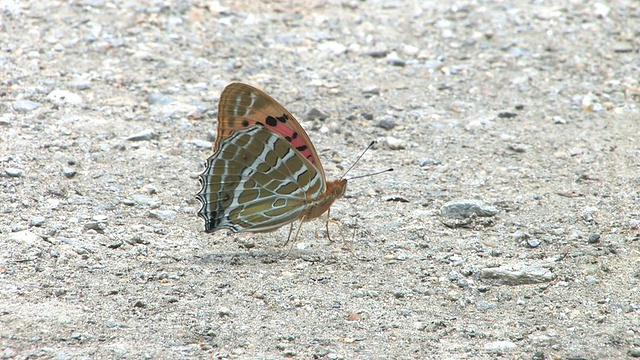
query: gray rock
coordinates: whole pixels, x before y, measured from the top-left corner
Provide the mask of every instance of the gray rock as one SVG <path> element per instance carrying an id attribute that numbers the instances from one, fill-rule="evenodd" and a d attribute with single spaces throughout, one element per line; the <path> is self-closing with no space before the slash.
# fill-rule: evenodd
<path id="1" fill-rule="evenodd" d="M 5 126 L 9 125 L 14 122 L 17 118 L 18 117 L 10 113 L 7 113 L 5 114 L 0 115 L 0 126 Z"/>
<path id="2" fill-rule="evenodd" d="M 384 115 L 378 119 L 376 126 L 382 128 L 386 130 L 390 130 L 394 128 L 396 125 L 396 123 L 393 117 L 389 115 Z"/>
<path id="3" fill-rule="evenodd" d="M 496 341 L 494 342 L 486 343 L 483 348 L 487 351 L 495 353 L 500 353 L 514 349 L 517 347 L 516 344 L 510 341 Z"/>
<path id="4" fill-rule="evenodd" d="M 541 243 L 542 242 L 538 239 L 534 237 L 527 239 L 527 244 L 532 248 L 537 248 Z"/>
<path id="5" fill-rule="evenodd" d="M 132 198 L 134 202 L 143 205 L 153 207 L 157 207 L 160 203 L 160 201 L 152 197 L 144 195 L 133 195 Z"/>
<path id="6" fill-rule="evenodd" d="M 43 105 L 40 103 L 27 100 L 18 100 L 13 103 L 13 107 L 14 111 L 21 112 L 28 112 L 36 109 Z"/>
<path id="7" fill-rule="evenodd" d="M 151 210 L 149 213 L 149 217 L 157 219 L 163 221 L 169 221 L 174 219 L 177 214 L 175 211 L 171 210 Z"/>
<path id="8" fill-rule="evenodd" d="M 147 97 L 146 101 L 151 105 L 168 105 L 174 103 L 175 101 L 174 99 L 170 97 L 163 94 L 157 93 L 152 93 L 147 96 Z"/>
<path id="9" fill-rule="evenodd" d="M 5 173 L 10 177 L 21 177 L 23 173 L 22 174 L 22 170 L 15 168 L 5 168 Z"/>
<path id="10" fill-rule="evenodd" d="M 601 234 L 593 233 L 589 235 L 587 242 L 591 244 L 594 244 L 599 242 L 601 237 L 600 235 Z"/>
<path id="11" fill-rule="evenodd" d="M 129 141 L 147 141 L 152 139 L 156 136 L 154 131 L 150 129 L 148 129 L 132 135 L 131 135 L 126 139 Z"/>
<path id="12" fill-rule="evenodd" d="M 76 170 L 72 168 L 68 167 L 64 167 L 62 171 L 64 176 L 67 178 L 72 178 L 76 176 L 77 174 Z"/>
<path id="13" fill-rule="evenodd" d="M 91 81 L 88 79 L 77 79 L 71 83 L 71 85 L 74 89 L 81 90 L 86 90 L 91 88 Z"/>
<path id="14" fill-rule="evenodd" d="M 305 119 L 310 120 L 308 121 L 315 120 L 324 120 L 328 118 L 328 114 L 325 113 L 316 108 L 311 108 L 305 115 Z"/>
<path id="15" fill-rule="evenodd" d="M 39 227 L 43 225 L 45 222 L 46 221 L 45 217 L 41 216 L 35 216 L 31 218 L 29 222 L 31 227 L 32 226 Z"/>
<path id="16" fill-rule="evenodd" d="M 208 149 L 212 149 L 213 145 L 213 143 L 209 141 L 196 139 L 194 140 L 190 140 L 186 142 L 193 145 L 194 145 L 198 148 Z"/>
<path id="17" fill-rule="evenodd" d="M 424 64 L 427 69 L 437 69 L 443 66 L 443 65 L 442 61 L 436 60 L 426 60 Z"/>
<path id="18" fill-rule="evenodd" d="M 633 44 L 629 42 L 623 41 L 618 41 L 620 42 L 616 42 L 613 44 L 613 48 L 614 52 L 619 53 L 628 53 L 633 51 Z"/>
<path id="19" fill-rule="evenodd" d="M 420 167 L 429 166 L 440 165 L 443 163 L 439 160 L 428 158 L 422 158 L 424 159 L 420 160 L 419 165 Z"/>
<path id="20" fill-rule="evenodd" d="M 482 217 L 491 217 L 497 214 L 499 210 L 494 207 L 477 200 L 458 200 L 454 201 L 451 201 L 445 204 L 441 208 L 441 213 L 444 217 L 458 219 L 463 219 L 468 218 L 474 215 Z"/>
<path id="21" fill-rule="evenodd" d="M 531 266 L 519 264 L 505 266 L 494 268 L 485 268 L 480 271 L 480 278 L 484 280 L 492 280 L 505 285 L 519 285 L 543 283 L 552 281 L 555 277 L 553 273 L 549 269 L 538 266 Z"/>
<path id="22" fill-rule="evenodd" d="M 347 48 L 346 46 L 341 43 L 339 43 L 335 41 L 328 41 L 318 45 L 318 50 L 331 53 L 333 55 L 339 55 L 346 52 Z"/>
<path id="23" fill-rule="evenodd" d="M 399 57 L 399 55 L 395 52 L 390 52 L 386 57 L 387 62 L 391 65 L 400 67 L 404 67 L 406 65 L 406 61 Z"/>
<path id="24" fill-rule="evenodd" d="M 380 90 L 379 86 L 375 85 L 370 85 L 372 86 L 367 86 L 362 89 L 362 93 L 368 95 L 378 95 L 380 94 Z"/>
<path id="25" fill-rule="evenodd" d="M 106 224 L 103 222 L 96 221 L 92 221 L 84 224 L 84 228 L 87 230 L 94 230 L 100 233 L 103 233 L 106 228 Z"/>

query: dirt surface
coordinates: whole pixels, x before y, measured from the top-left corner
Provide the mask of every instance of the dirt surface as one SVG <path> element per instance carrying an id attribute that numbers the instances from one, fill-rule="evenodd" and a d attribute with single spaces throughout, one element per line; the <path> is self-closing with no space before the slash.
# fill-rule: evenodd
<path id="1" fill-rule="evenodd" d="M 640 357 L 640 4 L 636 1 L 324 1 L 258 2 L 252 1 L 8 1 L 0 1 L 0 174 L 0 358 L 109 359 L 256 358 L 381 359 L 594 359 Z M 283 247 L 289 227 L 267 234 L 204 233 L 203 221 L 196 216 L 198 179 L 215 137 L 217 102 L 224 85 L 238 80 L 264 89 L 296 115 L 315 143 L 330 179 L 339 178 L 371 140 L 379 141 L 350 174 L 354 176 L 393 167 L 395 172 L 350 181 L 346 196 L 332 207 L 331 216 L 343 226 L 344 241 L 335 225 L 330 226 L 333 242 L 328 241 L 322 220 L 305 224 L 295 245 Z"/>

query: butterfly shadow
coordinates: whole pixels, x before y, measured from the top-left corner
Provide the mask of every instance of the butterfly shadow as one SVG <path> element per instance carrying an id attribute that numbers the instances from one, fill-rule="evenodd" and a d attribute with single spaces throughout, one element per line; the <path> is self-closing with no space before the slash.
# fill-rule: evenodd
<path id="1" fill-rule="evenodd" d="M 221 253 L 212 253 L 196 254 L 195 257 L 203 264 L 227 264 L 232 265 L 267 264 L 277 263 L 283 261 L 293 261 L 300 260 L 313 263 L 334 263 L 339 261 L 341 254 L 320 252 L 316 251 L 310 251 L 306 249 L 293 249 L 284 248 L 280 249 L 273 249 L 241 251 Z"/>

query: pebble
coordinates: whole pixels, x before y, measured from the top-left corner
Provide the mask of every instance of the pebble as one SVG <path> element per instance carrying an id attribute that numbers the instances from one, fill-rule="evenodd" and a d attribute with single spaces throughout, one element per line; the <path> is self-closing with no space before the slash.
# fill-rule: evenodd
<path id="1" fill-rule="evenodd" d="M 199 140 L 195 139 L 197 140 L 191 140 L 187 141 L 187 143 L 195 145 L 197 148 L 210 149 L 213 147 L 213 143 L 211 141 L 203 140 Z"/>
<path id="2" fill-rule="evenodd" d="M 602 18 L 606 18 L 608 15 L 610 11 L 610 7 L 602 3 L 595 3 L 593 6 L 594 12 L 593 12 L 597 17 Z"/>
<path id="3" fill-rule="evenodd" d="M 508 111 L 502 111 L 497 114 L 498 119 L 499 118 L 513 118 L 517 116 L 518 114 L 514 112 Z"/>
<path id="4" fill-rule="evenodd" d="M 84 224 L 84 228 L 87 230 L 94 230 L 100 233 L 103 233 L 106 228 L 106 224 L 104 222 L 92 221 Z"/>
<path id="5" fill-rule="evenodd" d="M 599 235 L 601 234 L 593 233 L 589 235 L 587 242 L 591 244 L 594 244 L 599 242 L 601 236 Z"/>
<path id="6" fill-rule="evenodd" d="M 45 217 L 41 216 L 35 216 L 30 219 L 30 226 L 40 227 L 41 226 L 45 223 L 46 220 Z"/>
<path id="7" fill-rule="evenodd" d="M 39 239 L 39 236 L 27 230 L 24 230 L 20 231 L 11 233 L 8 237 L 8 239 L 21 244 L 31 246 L 35 244 Z"/>
<path id="8" fill-rule="evenodd" d="M 378 119 L 376 126 L 382 128 L 386 130 L 390 130 L 394 128 L 396 125 L 396 123 L 393 117 L 389 115 L 384 115 Z"/>
<path id="9" fill-rule="evenodd" d="M 584 208 L 581 214 L 581 218 L 585 221 L 590 222 L 595 222 L 594 215 L 598 212 L 598 208 L 591 206 Z"/>
<path id="10" fill-rule="evenodd" d="M 399 57 L 399 55 L 395 52 L 390 52 L 386 57 L 387 62 L 391 65 L 400 67 L 404 67 L 406 64 L 405 60 Z"/>
<path id="11" fill-rule="evenodd" d="M 134 201 L 139 204 L 142 205 L 153 207 L 157 207 L 160 203 L 160 201 L 152 197 L 144 195 L 133 195 L 132 197 L 133 201 Z"/>
<path id="12" fill-rule="evenodd" d="M 527 244 L 532 248 L 537 248 L 541 243 L 542 242 L 538 239 L 533 237 L 527 240 Z"/>
<path id="13" fill-rule="evenodd" d="M 637 347 L 629 349 L 628 354 L 631 357 L 640 358 L 640 347 Z"/>
<path id="14" fill-rule="evenodd" d="M 229 316 L 231 315 L 231 311 L 229 308 L 225 307 L 219 307 L 218 310 L 218 315 L 221 317 Z"/>
<path id="15" fill-rule="evenodd" d="M 323 120 L 328 119 L 329 115 L 314 107 L 307 111 L 305 115 L 305 119 L 309 121 L 316 120 Z"/>
<path id="16" fill-rule="evenodd" d="M 89 79 L 85 79 L 81 78 L 72 82 L 71 85 L 74 89 L 81 90 L 86 90 L 91 88 L 91 83 Z"/>
<path id="17" fill-rule="evenodd" d="M 480 311 L 484 311 L 493 309 L 497 308 L 497 304 L 493 302 L 483 301 L 477 301 L 475 305 L 476 309 Z"/>
<path id="18" fill-rule="evenodd" d="M 10 177 L 21 177 L 23 173 L 22 170 L 15 168 L 5 168 L 5 173 Z"/>
<path id="19" fill-rule="evenodd" d="M 54 103 L 58 105 L 79 105 L 83 103 L 82 98 L 78 95 L 68 90 L 64 90 L 56 89 L 47 95 L 47 99 Z"/>
<path id="20" fill-rule="evenodd" d="M 516 264 L 493 268 L 485 268 L 480 271 L 480 278 L 484 280 L 495 280 L 502 284 L 509 285 L 519 285 L 543 283 L 552 281 L 555 277 L 549 269 L 538 266 L 531 266 L 520 264 Z"/>
<path id="21" fill-rule="evenodd" d="M 13 110 L 19 112 L 28 112 L 36 109 L 43 105 L 40 103 L 27 100 L 18 100 L 13 103 Z"/>
<path id="22" fill-rule="evenodd" d="M 554 116 L 553 119 L 553 123 L 556 124 L 563 124 L 561 125 L 567 124 L 567 120 L 564 118 L 560 116 Z"/>
<path id="23" fill-rule="evenodd" d="M 448 218 L 461 219 L 465 219 L 474 215 L 482 217 L 490 217 L 494 216 L 498 213 L 498 209 L 494 207 L 477 200 L 456 200 L 445 203 L 441 208 L 441 215 Z"/>
<path id="24" fill-rule="evenodd" d="M 429 158 L 425 158 L 421 160 L 420 159 L 419 165 L 420 167 L 429 166 L 441 165 L 443 163 L 439 160 Z"/>
<path id="25" fill-rule="evenodd" d="M 14 115 L 9 113 L 5 113 L 7 114 L 0 115 L 0 126 L 5 126 L 9 125 L 17 119 L 17 116 Z"/>
<path id="26" fill-rule="evenodd" d="M 69 179 L 74 177 L 77 175 L 77 171 L 75 169 L 68 167 L 64 167 L 62 171 L 64 176 Z"/>
<path id="27" fill-rule="evenodd" d="M 428 69 L 437 69 L 443 66 L 443 62 L 439 60 L 426 60 L 424 64 L 424 66 Z"/>
<path id="28" fill-rule="evenodd" d="M 9 347 L 8 347 L 4 349 L 0 355 L 0 359 L 8 359 L 15 358 L 18 354 L 13 348 Z"/>
<path id="29" fill-rule="evenodd" d="M 497 342 L 492 342 L 484 344 L 484 349 L 491 352 L 501 352 L 506 351 L 517 348 L 517 345 L 510 341 L 495 341 Z"/>
<path id="30" fill-rule="evenodd" d="M 332 53 L 330 54 L 334 55 L 338 55 L 342 54 L 346 52 L 347 48 L 344 44 L 334 41 L 328 41 L 318 45 L 318 48 L 320 51 Z"/>
<path id="31" fill-rule="evenodd" d="M 172 210 L 151 210 L 149 213 L 149 217 L 164 221 L 170 221 L 174 219 L 177 214 L 177 212 Z"/>
<path id="32" fill-rule="evenodd" d="M 155 133 L 152 129 L 148 129 L 132 135 L 131 135 L 126 139 L 129 141 L 143 141 L 150 140 L 155 137 Z"/>
<path id="33" fill-rule="evenodd" d="M 619 53 L 628 53 L 633 51 L 633 46 L 630 42 L 626 42 L 620 41 L 621 42 L 616 42 L 613 44 L 613 48 L 614 52 Z"/>
<path id="34" fill-rule="evenodd" d="M 372 86 L 367 86 L 363 88 L 362 89 L 362 93 L 366 95 L 378 95 L 380 94 L 380 90 L 379 86 L 375 85 L 370 85 Z"/>
<path id="35" fill-rule="evenodd" d="M 171 104 L 176 101 L 172 98 L 163 94 L 157 93 L 152 93 L 147 96 L 147 97 L 146 101 L 151 105 L 167 105 Z"/>
<path id="36" fill-rule="evenodd" d="M 629 220 L 629 225 L 631 229 L 640 229 L 640 219 L 633 219 Z"/>
<path id="37" fill-rule="evenodd" d="M 392 150 L 398 150 L 405 149 L 405 144 L 403 140 L 394 137 L 388 136 L 386 139 L 387 146 Z"/>
<path id="38" fill-rule="evenodd" d="M 517 153 L 524 153 L 528 151 L 529 151 L 530 147 L 526 145 L 517 143 L 519 144 L 512 144 L 508 145 L 508 149 L 513 151 Z"/>
<path id="39" fill-rule="evenodd" d="M 135 204 L 135 202 L 133 200 L 129 199 L 123 199 L 122 198 L 121 203 L 127 206 L 134 206 Z"/>

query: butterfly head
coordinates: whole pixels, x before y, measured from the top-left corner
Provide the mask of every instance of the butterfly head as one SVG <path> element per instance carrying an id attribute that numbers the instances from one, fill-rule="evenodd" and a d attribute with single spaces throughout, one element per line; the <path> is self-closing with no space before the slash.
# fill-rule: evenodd
<path id="1" fill-rule="evenodd" d="M 344 179 L 341 179 L 330 182 L 327 183 L 327 192 L 332 194 L 335 199 L 343 197 L 346 191 L 347 185 L 348 180 L 343 178 Z"/>

